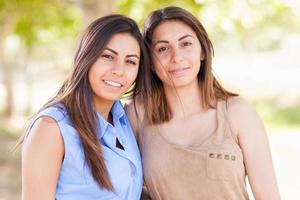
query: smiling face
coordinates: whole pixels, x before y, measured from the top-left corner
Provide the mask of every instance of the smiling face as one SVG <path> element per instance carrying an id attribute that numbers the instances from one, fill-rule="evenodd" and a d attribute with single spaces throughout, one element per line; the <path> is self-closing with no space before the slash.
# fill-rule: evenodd
<path id="1" fill-rule="evenodd" d="M 200 43 L 193 29 L 183 22 L 179 20 L 167 20 L 158 25 L 154 30 L 152 40 L 153 59 L 156 73 L 161 80 L 165 86 L 169 86 L 177 88 L 186 86 L 192 84 L 198 84 L 197 75 L 200 69 L 201 60 L 203 60 L 202 52 Z"/>
<path id="2" fill-rule="evenodd" d="M 140 54 L 140 48 L 138 43 L 136 39 L 128 33 L 119 33 L 114 35 L 113 35 L 94 64 L 91 67 L 88 73 L 89 82 L 92 89 L 93 95 L 94 100 L 96 104 L 100 104 L 105 101 L 112 102 L 120 98 L 131 86 L 134 82 L 137 76 L 139 66 Z"/>

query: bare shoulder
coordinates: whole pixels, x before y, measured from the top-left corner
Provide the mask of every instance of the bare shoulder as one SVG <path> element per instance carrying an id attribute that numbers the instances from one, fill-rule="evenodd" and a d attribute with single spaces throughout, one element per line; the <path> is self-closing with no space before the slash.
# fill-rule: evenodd
<path id="1" fill-rule="evenodd" d="M 260 119 L 253 106 L 247 101 L 244 98 L 240 97 L 232 97 L 228 99 L 228 113 L 231 125 L 235 130 L 238 130 L 243 129 L 249 125 L 249 126 L 254 123 L 259 123 Z"/>
<path id="2" fill-rule="evenodd" d="M 254 112 L 255 112 L 255 110 L 251 104 L 243 98 L 238 96 L 239 97 L 232 97 L 228 99 L 228 112 L 230 116 L 234 118 L 238 118 L 243 116 L 246 117 L 250 114 Z"/>
<path id="3" fill-rule="evenodd" d="M 23 195 L 24 199 L 54 199 L 55 195 L 55 191 L 63 159 L 64 159 L 64 145 L 61 133 L 58 125 L 54 119 L 50 117 L 43 116 L 36 120 L 33 125 L 30 131 L 23 144 L 22 153 L 22 185 Z M 40 190 L 36 190 L 37 187 Z"/>
<path id="4" fill-rule="evenodd" d="M 234 97 L 230 97 L 228 100 L 228 109 L 230 113 L 230 111 L 234 112 L 246 109 L 253 109 L 249 102 L 242 97 L 238 96 Z"/>
<path id="5" fill-rule="evenodd" d="M 29 138 L 36 137 L 54 137 L 60 134 L 60 130 L 56 121 L 52 118 L 47 116 L 42 116 L 44 117 L 41 117 L 34 122 L 33 126 L 30 131 L 30 133 L 28 136 Z"/>
<path id="6" fill-rule="evenodd" d="M 36 120 L 33 125 L 25 141 L 24 146 L 24 150 L 33 149 L 47 149 L 47 147 L 52 148 L 50 149 L 55 149 L 55 147 L 59 148 L 61 151 L 63 148 L 63 140 L 59 127 L 57 123 L 53 118 L 45 116 L 43 116 Z"/>

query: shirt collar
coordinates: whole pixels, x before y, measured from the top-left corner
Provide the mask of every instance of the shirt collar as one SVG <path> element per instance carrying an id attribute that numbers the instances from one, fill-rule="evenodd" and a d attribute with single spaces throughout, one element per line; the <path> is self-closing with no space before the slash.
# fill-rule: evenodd
<path id="1" fill-rule="evenodd" d="M 118 120 L 122 122 L 123 123 L 125 123 L 125 118 L 124 120 L 125 114 L 125 112 L 123 107 L 120 101 L 115 101 L 114 105 L 112 107 L 111 112 L 113 116 L 113 117 L 114 120 Z"/>
<path id="2" fill-rule="evenodd" d="M 118 100 L 119 101 L 115 101 L 111 109 L 111 111 L 112 117 L 114 122 L 119 121 L 121 125 L 126 125 L 126 121 L 124 108 L 123 107 L 120 101 Z M 102 138 L 107 131 L 107 128 L 112 125 L 108 122 L 97 112 L 97 115 L 100 127 L 98 133 L 97 132 L 98 137 Z M 115 124 L 116 126 L 116 123 Z"/>

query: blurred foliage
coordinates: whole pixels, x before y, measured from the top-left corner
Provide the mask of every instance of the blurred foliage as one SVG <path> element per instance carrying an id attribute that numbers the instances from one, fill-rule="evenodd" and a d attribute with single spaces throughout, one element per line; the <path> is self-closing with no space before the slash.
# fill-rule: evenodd
<path id="1" fill-rule="evenodd" d="M 41 63 L 36 62 L 38 57 L 45 56 L 41 59 L 46 63 L 52 60 L 52 69 L 55 60 L 62 60 L 63 56 L 67 55 L 66 51 L 68 50 L 62 43 L 66 44 L 66 40 L 73 40 L 78 33 L 82 26 L 81 13 L 81 9 L 66 0 L 0 0 L 0 80 L 3 84 L 5 92 L 5 102 L 4 113 L 9 118 L 14 112 L 15 95 L 14 97 L 15 89 L 14 87 L 16 79 L 26 81 L 27 91 L 31 87 L 33 78 L 36 74 L 35 72 L 43 68 Z"/>
<path id="2" fill-rule="evenodd" d="M 284 36 L 288 34 L 299 33 L 300 29 L 299 16 L 298 11 L 300 7 L 300 3 L 292 0 L 184 0 L 180 1 L 172 0 L 144 0 L 140 1 L 134 0 L 117 0 L 118 11 L 131 17 L 137 20 L 139 24 L 142 24 L 146 17 L 152 10 L 161 8 L 170 5 L 179 6 L 187 9 L 200 19 L 208 31 L 213 41 L 220 43 L 226 40 L 235 42 L 229 43 L 230 47 L 236 45 L 236 48 L 240 48 L 250 50 L 268 50 L 275 49 L 279 47 Z"/>
<path id="3" fill-rule="evenodd" d="M 280 105 L 280 104 L 273 101 L 261 101 L 257 102 L 254 102 L 257 111 L 268 127 L 272 127 L 276 128 L 281 127 L 300 128 L 300 103 L 294 105 L 284 106 Z"/>
<path id="4" fill-rule="evenodd" d="M 180 0 L 116 0 L 117 12 L 128 15 L 136 20 L 141 25 L 149 13 L 153 10 L 167 6 L 172 5 L 180 6 L 189 10 L 202 21 L 210 34 L 214 42 L 220 42 L 226 39 L 238 41 L 237 47 L 248 49 L 252 48 L 266 50 L 274 49 L 280 46 L 280 41 L 284 35 L 300 31 L 299 14 L 295 11 L 300 9 L 300 3 L 292 0 Z M 40 42 L 50 42 L 58 38 L 67 37 L 74 37 L 82 27 L 82 18 L 80 8 L 75 5 L 73 1 L 61 0 L 0 0 L 0 27 L 7 23 L 15 23 L 14 29 L 13 33 L 21 38 L 21 41 L 28 47 Z"/>
<path id="5" fill-rule="evenodd" d="M 80 13 L 79 9 L 75 6 L 66 2 L 57 0 L 0 0 L 0 25 L 3 26 L 8 23 L 12 23 L 13 30 L 12 34 L 18 36 L 24 44 L 28 47 L 30 47 L 37 43 L 42 42 L 52 42 L 52 41 L 62 37 L 74 37 L 76 33 L 77 33 L 81 26 L 80 16 L 79 13 Z"/>
<path id="6" fill-rule="evenodd" d="M 188 10 L 201 20 L 208 31 L 212 39 L 214 44 L 225 46 L 226 50 L 233 48 L 235 49 L 258 50 L 270 50 L 279 48 L 284 37 L 289 34 L 300 34 L 300 11 L 300 1 L 292 0 L 180 0 L 115 0 L 117 12 L 127 15 L 135 19 L 141 26 L 149 13 L 153 10 L 167 6 L 173 5 L 182 7 Z M 17 52 L 11 56 L 14 62 L 8 66 L 14 68 L 11 74 L 12 79 L 17 75 L 25 80 L 27 84 L 36 80 L 41 81 L 44 77 L 38 78 L 37 71 L 43 68 L 45 73 L 45 65 L 43 65 L 35 58 L 45 56 L 41 59 L 50 68 L 57 67 L 57 70 L 69 62 L 63 62 L 69 54 L 70 49 L 65 38 L 69 38 L 73 43 L 75 37 L 82 28 L 84 12 L 80 6 L 85 0 L 0 0 L 0 53 L 6 47 L 5 40 L 2 36 L 6 36 L 6 43 L 12 36 L 23 43 L 17 48 Z M 274 118 L 278 114 L 283 116 L 290 115 L 291 121 L 296 120 L 297 121 L 292 123 L 298 123 L 297 113 L 292 110 L 284 110 L 280 109 L 273 112 L 273 117 L 267 116 L 272 122 L 279 121 L 279 123 L 284 122 L 280 117 Z M 1 65 L 3 60 L 0 54 L 0 70 L 5 65 Z M 19 65 L 22 69 L 17 71 L 15 67 Z M 51 75 L 57 77 L 59 73 L 55 73 Z M 9 34 L 2 34 L 6 31 Z M 46 74 L 50 73 L 50 69 Z M 22 58 L 22 51 L 24 54 Z"/>
<path id="7" fill-rule="evenodd" d="M 194 15 L 198 16 L 199 11 L 204 7 L 193 0 L 184 0 L 180 1 L 176 0 L 140 0 L 142 1 L 134 0 L 118 0 L 117 3 L 116 1 L 117 5 L 118 12 L 127 15 L 131 17 L 137 21 L 139 25 L 142 25 L 147 16 L 151 11 L 168 6 L 172 5 L 174 6 L 178 6 L 186 9 L 193 13 Z"/>

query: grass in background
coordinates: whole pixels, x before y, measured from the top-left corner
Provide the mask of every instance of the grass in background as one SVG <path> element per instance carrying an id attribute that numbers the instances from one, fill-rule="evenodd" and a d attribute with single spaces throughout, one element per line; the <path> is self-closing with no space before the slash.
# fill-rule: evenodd
<path id="1" fill-rule="evenodd" d="M 285 128 L 300 129 L 300 102 L 297 103 L 292 105 L 285 106 L 281 105 L 275 101 L 257 101 L 253 102 L 256 109 L 258 113 L 263 120 L 267 127 L 274 128 Z"/>

